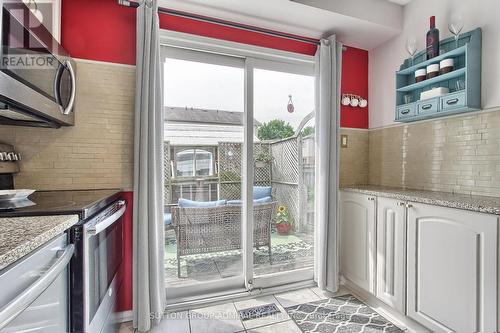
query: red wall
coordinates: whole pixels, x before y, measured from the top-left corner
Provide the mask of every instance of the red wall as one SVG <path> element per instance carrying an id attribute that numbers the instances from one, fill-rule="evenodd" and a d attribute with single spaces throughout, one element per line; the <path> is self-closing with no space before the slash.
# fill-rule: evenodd
<path id="1" fill-rule="evenodd" d="M 341 127 L 358 128 L 368 129 L 368 115 L 369 103 L 370 101 L 368 95 L 368 51 L 351 47 L 347 47 L 346 51 L 343 52 L 342 64 L 341 93 L 358 95 L 368 100 L 368 106 L 365 108 L 346 106 L 341 105 Z"/>
<path id="2" fill-rule="evenodd" d="M 117 296 L 118 298 L 118 302 L 117 311 L 127 311 L 132 309 L 132 246 L 133 242 L 132 237 L 133 203 L 133 192 L 122 192 L 122 199 L 126 200 L 127 208 L 123 218 L 123 224 L 124 228 L 123 231 L 124 243 L 123 264 L 121 268 L 122 282 L 120 289 Z"/>

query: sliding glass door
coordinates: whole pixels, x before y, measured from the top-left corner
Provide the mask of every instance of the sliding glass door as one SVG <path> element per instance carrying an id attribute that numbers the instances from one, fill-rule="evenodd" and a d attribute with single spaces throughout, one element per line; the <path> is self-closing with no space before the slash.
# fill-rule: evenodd
<path id="1" fill-rule="evenodd" d="M 182 48 L 164 47 L 162 51 L 164 62 L 165 149 L 164 154 L 165 180 L 165 261 L 167 297 L 179 301 L 191 300 L 204 294 L 227 293 L 274 286 L 306 280 L 312 281 L 314 258 L 314 91 L 313 63 L 296 64 L 288 62 L 272 61 L 241 55 L 233 56 Z"/>
<path id="2" fill-rule="evenodd" d="M 242 233 L 242 196 L 244 175 L 242 171 L 244 138 L 244 59 L 194 51 L 165 47 L 163 51 L 164 57 L 164 124 L 165 242 L 165 266 L 166 284 L 170 297 L 185 298 L 219 290 L 244 288 Z"/>
<path id="3" fill-rule="evenodd" d="M 314 254 L 314 124 L 314 66 L 299 66 L 281 62 L 252 59 L 247 61 L 247 70 L 252 70 L 253 90 L 253 103 L 252 113 L 255 120 L 252 157 L 254 176 L 254 183 L 252 189 L 253 218 L 252 223 L 254 241 L 252 270 L 253 278 L 253 287 L 270 287 L 313 278 Z M 270 214 L 270 228 L 268 219 Z"/>

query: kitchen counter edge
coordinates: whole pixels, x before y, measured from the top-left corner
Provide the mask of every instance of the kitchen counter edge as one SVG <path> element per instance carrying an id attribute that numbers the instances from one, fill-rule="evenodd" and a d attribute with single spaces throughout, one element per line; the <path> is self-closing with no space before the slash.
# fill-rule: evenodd
<path id="1" fill-rule="evenodd" d="M 353 186 L 341 187 L 340 190 L 345 191 L 359 193 L 373 196 L 377 196 L 391 198 L 399 200 L 426 204 L 459 209 L 497 215 L 500 215 L 500 197 L 485 196 L 461 194 L 435 191 L 408 189 L 402 188 L 367 185 L 365 186 Z"/>
<path id="2" fill-rule="evenodd" d="M 63 233 L 79 221 L 78 215 L 56 215 L 52 216 L 40 216 L 10 217 L 0 218 L 0 255 L 0 272 L 53 239 Z M 41 230 L 29 230 L 29 225 Z M 13 228 L 19 225 L 19 228 Z"/>

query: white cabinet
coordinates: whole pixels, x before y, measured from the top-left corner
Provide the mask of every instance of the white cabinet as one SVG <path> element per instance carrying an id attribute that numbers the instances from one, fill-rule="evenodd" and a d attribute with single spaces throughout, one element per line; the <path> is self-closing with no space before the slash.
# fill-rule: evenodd
<path id="1" fill-rule="evenodd" d="M 341 192 L 340 197 L 341 245 L 340 271 L 342 276 L 346 279 L 354 283 L 358 286 L 372 293 L 375 293 L 376 233 L 375 219 L 376 209 L 376 198 L 369 196 L 355 193 L 345 192 Z"/>
<path id="2" fill-rule="evenodd" d="M 405 313 L 405 299 L 406 241 L 406 212 L 405 203 L 395 199 L 377 197 L 377 220 L 376 225 L 377 230 L 376 285 L 376 296 L 381 300 L 401 313 Z"/>
<path id="3" fill-rule="evenodd" d="M 407 315 L 435 332 L 497 332 L 497 239 L 498 217 L 491 215 L 421 204 L 411 204 L 408 209 L 408 302 Z"/>

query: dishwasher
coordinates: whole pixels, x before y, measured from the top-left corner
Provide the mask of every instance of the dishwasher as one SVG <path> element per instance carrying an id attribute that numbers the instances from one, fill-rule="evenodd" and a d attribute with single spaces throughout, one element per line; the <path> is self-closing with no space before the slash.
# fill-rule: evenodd
<path id="1" fill-rule="evenodd" d="M 0 333 L 27 332 L 51 333 L 68 332 L 69 326 L 69 307 L 68 294 L 69 264 L 74 252 L 74 244 L 68 244 L 68 234 L 63 234 L 17 262 L 0 272 Z"/>

